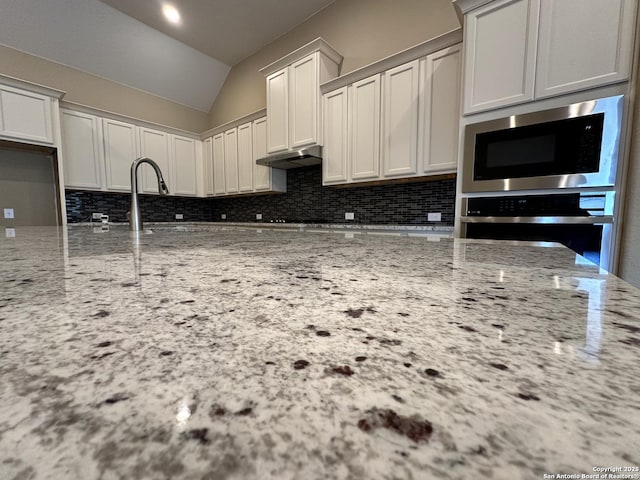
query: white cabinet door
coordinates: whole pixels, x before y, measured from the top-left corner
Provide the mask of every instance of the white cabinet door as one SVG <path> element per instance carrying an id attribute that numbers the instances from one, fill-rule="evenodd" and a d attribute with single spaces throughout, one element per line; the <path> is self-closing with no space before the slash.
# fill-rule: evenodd
<path id="1" fill-rule="evenodd" d="M 173 175 L 174 193 L 180 195 L 197 195 L 197 164 L 198 160 L 196 144 L 196 140 L 189 138 L 173 135 L 171 135 L 171 158 L 173 165 Z"/>
<path id="2" fill-rule="evenodd" d="M 290 148 L 297 148 L 316 143 L 318 139 L 318 110 L 319 96 L 318 73 L 320 53 L 316 52 L 292 64 L 289 70 L 289 89 L 290 93 L 289 116 L 289 127 L 290 131 L 289 142 Z"/>
<path id="3" fill-rule="evenodd" d="M 350 154 L 350 176 L 352 180 L 376 179 L 380 173 L 380 106 L 381 102 L 380 75 L 378 74 L 354 83 L 351 87 L 349 92 L 350 100 L 351 147 Z"/>
<path id="4" fill-rule="evenodd" d="M 271 168 L 255 164 L 254 161 L 267 155 L 267 120 L 265 116 L 264 118 L 256 119 L 253 123 L 253 147 L 254 169 L 254 188 L 256 191 L 269 190 L 271 187 Z"/>
<path id="5" fill-rule="evenodd" d="M 136 126 L 126 123 L 109 119 L 102 119 L 103 125 L 103 133 L 105 152 L 106 182 L 106 186 L 108 190 L 125 191 L 130 191 L 131 187 L 130 182 L 130 169 L 134 160 L 139 157 L 139 151 L 137 130 Z"/>
<path id="6" fill-rule="evenodd" d="M 248 122 L 237 127 L 238 154 L 238 184 L 240 192 L 250 192 L 254 190 L 253 181 L 253 173 L 254 169 L 253 164 L 255 163 L 253 155 L 252 136 L 252 123 Z"/>
<path id="7" fill-rule="evenodd" d="M 215 195 L 222 195 L 226 193 L 225 170 L 224 133 L 219 133 L 213 137 L 212 144 L 213 168 L 214 192 Z"/>
<path id="8" fill-rule="evenodd" d="M 52 111 L 52 101 L 49 97 L 7 86 L 0 86 L 0 135 L 11 139 L 24 140 L 37 143 L 53 144 Z"/>
<path id="9" fill-rule="evenodd" d="M 224 167 L 225 173 L 226 193 L 236 193 L 239 191 L 238 182 L 238 146 L 237 127 L 224 132 Z"/>
<path id="10" fill-rule="evenodd" d="M 422 100 L 420 113 L 421 123 L 419 131 L 419 157 L 422 161 L 422 172 L 427 173 L 449 171 L 455 171 L 457 164 L 458 138 L 460 111 L 459 95 L 461 64 L 461 47 L 457 45 L 434 53 L 421 60 L 421 78 L 422 82 L 421 95 Z"/>
<path id="11" fill-rule="evenodd" d="M 348 87 L 346 86 L 324 95 L 324 113 L 323 117 L 325 134 L 325 144 L 323 148 L 323 184 L 341 183 L 345 183 L 348 178 L 349 129 L 348 114 Z"/>
<path id="12" fill-rule="evenodd" d="M 534 92 L 534 75 L 536 55 L 537 30 L 540 0 L 498 0 L 470 12 L 465 17 L 464 37 L 465 55 L 464 114 L 472 113 L 533 100 Z"/>
<path id="13" fill-rule="evenodd" d="M 632 57 L 635 11 L 637 0 L 541 0 L 536 81 L 536 97 L 547 97 L 629 79 Z"/>
<path id="14" fill-rule="evenodd" d="M 414 175 L 417 171 L 417 142 L 418 120 L 419 68 L 419 62 L 416 60 L 386 71 L 384 75 L 383 92 L 384 103 L 382 141 L 382 151 L 383 173 L 384 177 Z"/>
<path id="15" fill-rule="evenodd" d="M 140 156 L 149 158 L 157 163 L 160 169 L 171 194 L 174 194 L 174 185 L 172 179 L 172 175 L 170 162 L 169 141 L 169 136 L 167 133 L 143 127 L 139 127 L 140 145 Z M 150 165 L 145 163 L 138 166 L 138 181 L 139 191 L 145 193 L 159 193 L 157 176 L 154 170 Z"/>
<path id="16" fill-rule="evenodd" d="M 101 120 L 95 116 L 74 111 L 60 109 L 63 151 L 64 177 L 66 187 L 86 189 L 103 189 L 104 166 L 102 132 Z"/>
<path id="17" fill-rule="evenodd" d="M 286 150 L 289 144 L 288 131 L 289 133 L 288 116 L 289 118 L 288 68 L 285 68 L 266 77 L 267 97 L 267 108 L 269 121 L 267 126 L 268 144 L 268 152 L 273 153 Z"/>
<path id="18" fill-rule="evenodd" d="M 213 156 L 213 140 L 211 136 L 203 141 L 203 168 L 205 177 L 204 184 L 205 196 L 209 196 L 214 194 L 214 179 Z"/>

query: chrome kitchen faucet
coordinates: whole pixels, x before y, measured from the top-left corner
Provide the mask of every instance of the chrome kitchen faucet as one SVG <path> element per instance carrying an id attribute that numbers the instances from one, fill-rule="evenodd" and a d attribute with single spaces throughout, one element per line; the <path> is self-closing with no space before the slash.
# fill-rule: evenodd
<path id="1" fill-rule="evenodd" d="M 142 163 L 147 163 L 152 166 L 156 174 L 158 182 L 158 190 L 161 195 L 165 195 L 169 193 L 160 168 L 156 162 L 149 158 L 145 157 L 140 157 L 133 162 L 131 166 L 131 205 L 129 221 L 130 225 L 130 231 L 140 231 L 143 229 L 138 200 L 137 170 Z"/>

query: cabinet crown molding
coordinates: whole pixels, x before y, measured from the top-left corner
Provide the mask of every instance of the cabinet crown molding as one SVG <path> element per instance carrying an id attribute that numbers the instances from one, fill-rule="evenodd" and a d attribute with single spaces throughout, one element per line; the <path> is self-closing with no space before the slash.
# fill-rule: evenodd
<path id="1" fill-rule="evenodd" d="M 334 48 L 321 37 L 319 37 L 314 40 L 306 44 L 287 55 L 264 67 L 259 70 L 261 72 L 266 76 L 267 76 L 290 65 L 312 53 L 319 51 L 338 65 L 341 65 L 343 58 Z"/>
<path id="2" fill-rule="evenodd" d="M 245 123 L 253 121 L 266 116 L 266 108 L 261 109 L 228 122 L 209 129 L 201 133 L 201 139 L 203 140 Z"/>
<path id="3" fill-rule="evenodd" d="M 16 88 L 31 92 L 36 93 L 60 100 L 66 93 L 66 92 L 42 85 L 1 74 L 0 75 L 0 85 Z"/>
<path id="4" fill-rule="evenodd" d="M 453 5 L 460 20 L 463 24 L 463 16 L 470 11 L 492 2 L 493 0 L 452 0 Z"/>

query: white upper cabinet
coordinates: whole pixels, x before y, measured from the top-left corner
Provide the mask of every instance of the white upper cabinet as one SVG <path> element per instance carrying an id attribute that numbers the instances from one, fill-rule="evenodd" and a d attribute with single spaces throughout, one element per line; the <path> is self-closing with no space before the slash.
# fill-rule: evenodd
<path id="1" fill-rule="evenodd" d="M 64 179 L 66 187 L 85 189 L 103 189 L 104 170 L 102 128 L 100 119 L 96 116 L 69 110 L 60 109 L 61 121 L 64 169 Z"/>
<path id="2" fill-rule="evenodd" d="M 238 193 L 239 189 L 238 182 L 238 141 L 237 128 L 233 128 L 224 132 L 224 167 L 225 173 L 226 193 Z"/>
<path id="3" fill-rule="evenodd" d="M 289 105 L 288 82 L 288 69 L 284 69 L 268 76 L 266 80 L 267 86 L 267 109 L 270 121 L 267 127 L 268 143 L 268 153 L 274 153 L 286 150 L 288 148 L 289 140 L 288 136 L 289 128 L 288 121 L 289 117 L 288 113 Z"/>
<path id="4" fill-rule="evenodd" d="M 169 137 L 167 133 L 143 127 L 139 127 L 140 147 L 140 156 L 149 158 L 157 163 L 163 175 L 165 181 L 169 189 L 170 193 L 174 193 L 174 185 L 172 179 L 172 175 L 170 162 Z M 138 168 L 138 181 L 139 191 L 145 193 L 159 193 L 157 176 L 154 170 L 149 164 L 143 163 Z"/>
<path id="5" fill-rule="evenodd" d="M 421 103 L 418 154 L 423 173 L 450 172 L 456 170 L 457 162 L 458 140 L 460 109 L 460 77 L 462 56 L 460 44 L 432 54 L 421 60 L 420 68 L 421 80 Z"/>
<path id="6" fill-rule="evenodd" d="M 347 171 L 348 167 L 349 139 L 348 116 L 348 88 L 346 86 L 328 93 L 324 97 L 324 114 L 325 144 L 323 152 L 323 184 L 344 183 L 348 180 L 348 175 Z"/>
<path id="7" fill-rule="evenodd" d="M 138 142 L 137 127 L 127 123 L 109 119 L 102 119 L 105 154 L 106 180 L 106 186 L 108 190 L 125 191 L 130 191 L 131 187 L 130 180 L 130 171 L 131 165 L 135 159 L 139 157 L 139 147 Z"/>
<path id="8" fill-rule="evenodd" d="M 631 72 L 637 0 L 496 0 L 465 12 L 465 56 L 464 113 L 468 114 L 592 88 L 628 80 Z"/>
<path id="9" fill-rule="evenodd" d="M 540 98 L 589 88 L 609 83 L 626 80 L 630 75 L 630 67 L 632 63 L 632 53 L 636 0 L 542 0 L 540 10 L 538 57 L 535 94 Z"/>
<path id="10" fill-rule="evenodd" d="M 171 162 L 173 165 L 173 192 L 169 192 L 178 195 L 188 195 L 193 196 L 197 195 L 197 173 L 198 151 L 195 139 L 174 135 L 170 135 L 171 151 Z"/>
<path id="11" fill-rule="evenodd" d="M 286 170 L 270 168 L 256 164 L 256 160 L 267 155 L 267 118 L 263 117 L 257 119 L 252 122 L 253 177 L 254 179 L 254 191 L 258 192 L 263 191 L 286 192 L 286 178 L 287 180 Z"/>
<path id="12" fill-rule="evenodd" d="M 226 193 L 225 172 L 225 159 L 224 136 L 223 132 L 213 136 L 212 143 L 213 169 L 214 187 L 214 195 L 222 195 Z"/>
<path id="13" fill-rule="evenodd" d="M 316 143 L 320 143 L 320 130 L 318 124 L 319 96 L 319 78 L 318 74 L 320 53 L 315 53 L 293 64 L 290 68 L 290 117 L 289 121 L 290 139 L 290 148 L 297 148 Z"/>
<path id="14" fill-rule="evenodd" d="M 240 192 L 250 192 L 254 190 L 253 174 L 255 161 L 253 156 L 252 135 L 252 123 L 250 122 L 238 126 L 238 186 Z"/>
<path id="15" fill-rule="evenodd" d="M 464 113 L 472 113 L 529 101 L 533 99 L 539 0 L 498 0 L 472 11 L 464 19 L 465 68 Z"/>
<path id="16" fill-rule="evenodd" d="M 322 39 L 318 38 L 279 60 L 261 69 L 266 76 L 268 126 L 267 130 L 268 154 L 317 144 L 322 146 L 322 116 L 320 84 L 337 76 L 342 57 Z"/>
<path id="17" fill-rule="evenodd" d="M 460 91 L 462 59 L 461 32 L 439 39 L 436 44 L 426 42 L 414 48 L 409 56 L 405 50 L 400 57 L 409 61 L 402 63 L 392 58 L 384 60 L 385 70 L 365 77 L 348 74 L 347 79 L 338 79 L 323 86 L 325 91 L 323 99 L 325 144 L 323 148 L 323 184 L 341 184 L 391 180 L 456 172 L 460 112 L 461 108 Z M 374 72 L 376 68 L 367 68 L 367 73 Z"/>
<path id="18" fill-rule="evenodd" d="M 350 89 L 350 135 L 351 142 L 350 151 L 350 180 L 364 180 L 377 178 L 380 174 L 380 159 L 381 85 L 380 74 L 353 83 Z"/>
<path id="19" fill-rule="evenodd" d="M 130 191 L 131 166 L 134 160 L 140 157 L 146 157 L 156 162 L 160 168 L 170 194 L 197 196 L 201 192 L 213 192 L 212 164 L 205 165 L 205 178 L 198 174 L 198 169 L 202 167 L 202 149 L 200 140 L 171 134 L 167 132 L 108 118 L 103 118 L 83 112 L 61 109 L 60 113 L 63 142 L 62 158 L 64 163 L 65 186 L 72 188 L 91 189 L 98 189 L 110 191 Z M 158 194 L 158 181 L 154 168 L 143 162 L 138 168 L 138 191 L 142 193 Z M 211 139 L 209 139 L 209 151 L 211 151 Z"/>
<path id="20" fill-rule="evenodd" d="M 204 184 L 204 192 L 205 196 L 209 196 L 214 194 L 214 181 L 213 158 L 213 140 L 211 136 L 203 141 L 203 156 Z"/>
<path id="21" fill-rule="evenodd" d="M 254 187 L 256 191 L 267 190 L 271 187 L 271 168 L 255 164 L 254 161 L 267 155 L 267 120 L 265 116 L 264 118 L 256 119 L 253 123 L 253 138 L 254 178 Z"/>
<path id="22" fill-rule="evenodd" d="M 51 97 L 23 90 L 9 86 L 0 85 L 0 136 L 13 140 L 26 141 L 34 143 L 49 144 L 54 144 L 52 121 L 52 101 Z"/>
<path id="23" fill-rule="evenodd" d="M 416 60 L 409 63 L 396 67 L 385 72 L 383 80 L 383 116 L 382 149 L 383 176 L 388 177 L 414 175 L 417 171 L 417 144 L 418 122 L 419 62 Z"/>

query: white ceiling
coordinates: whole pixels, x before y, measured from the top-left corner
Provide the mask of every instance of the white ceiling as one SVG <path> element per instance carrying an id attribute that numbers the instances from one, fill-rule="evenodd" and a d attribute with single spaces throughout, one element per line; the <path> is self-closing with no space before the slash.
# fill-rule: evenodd
<path id="1" fill-rule="evenodd" d="M 298 25 L 336 0 L 144 0 L 101 0 L 101 1 L 154 28 L 204 53 L 229 65 L 234 65 Z M 181 26 L 170 25 L 162 15 L 161 8 L 163 4 L 173 5 L 180 11 L 182 18 Z"/>
<path id="2" fill-rule="evenodd" d="M 232 65 L 246 57 L 294 27 L 334 0 L 174 0 L 173 4 L 181 10 L 183 24 L 178 28 L 165 24 L 160 13 L 160 0 L 0 0 L 0 43 L 13 48 L 135 88 L 139 89 L 204 112 L 209 111 Z M 106 4 L 108 3 L 165 32 L 161 32 Z"/>

